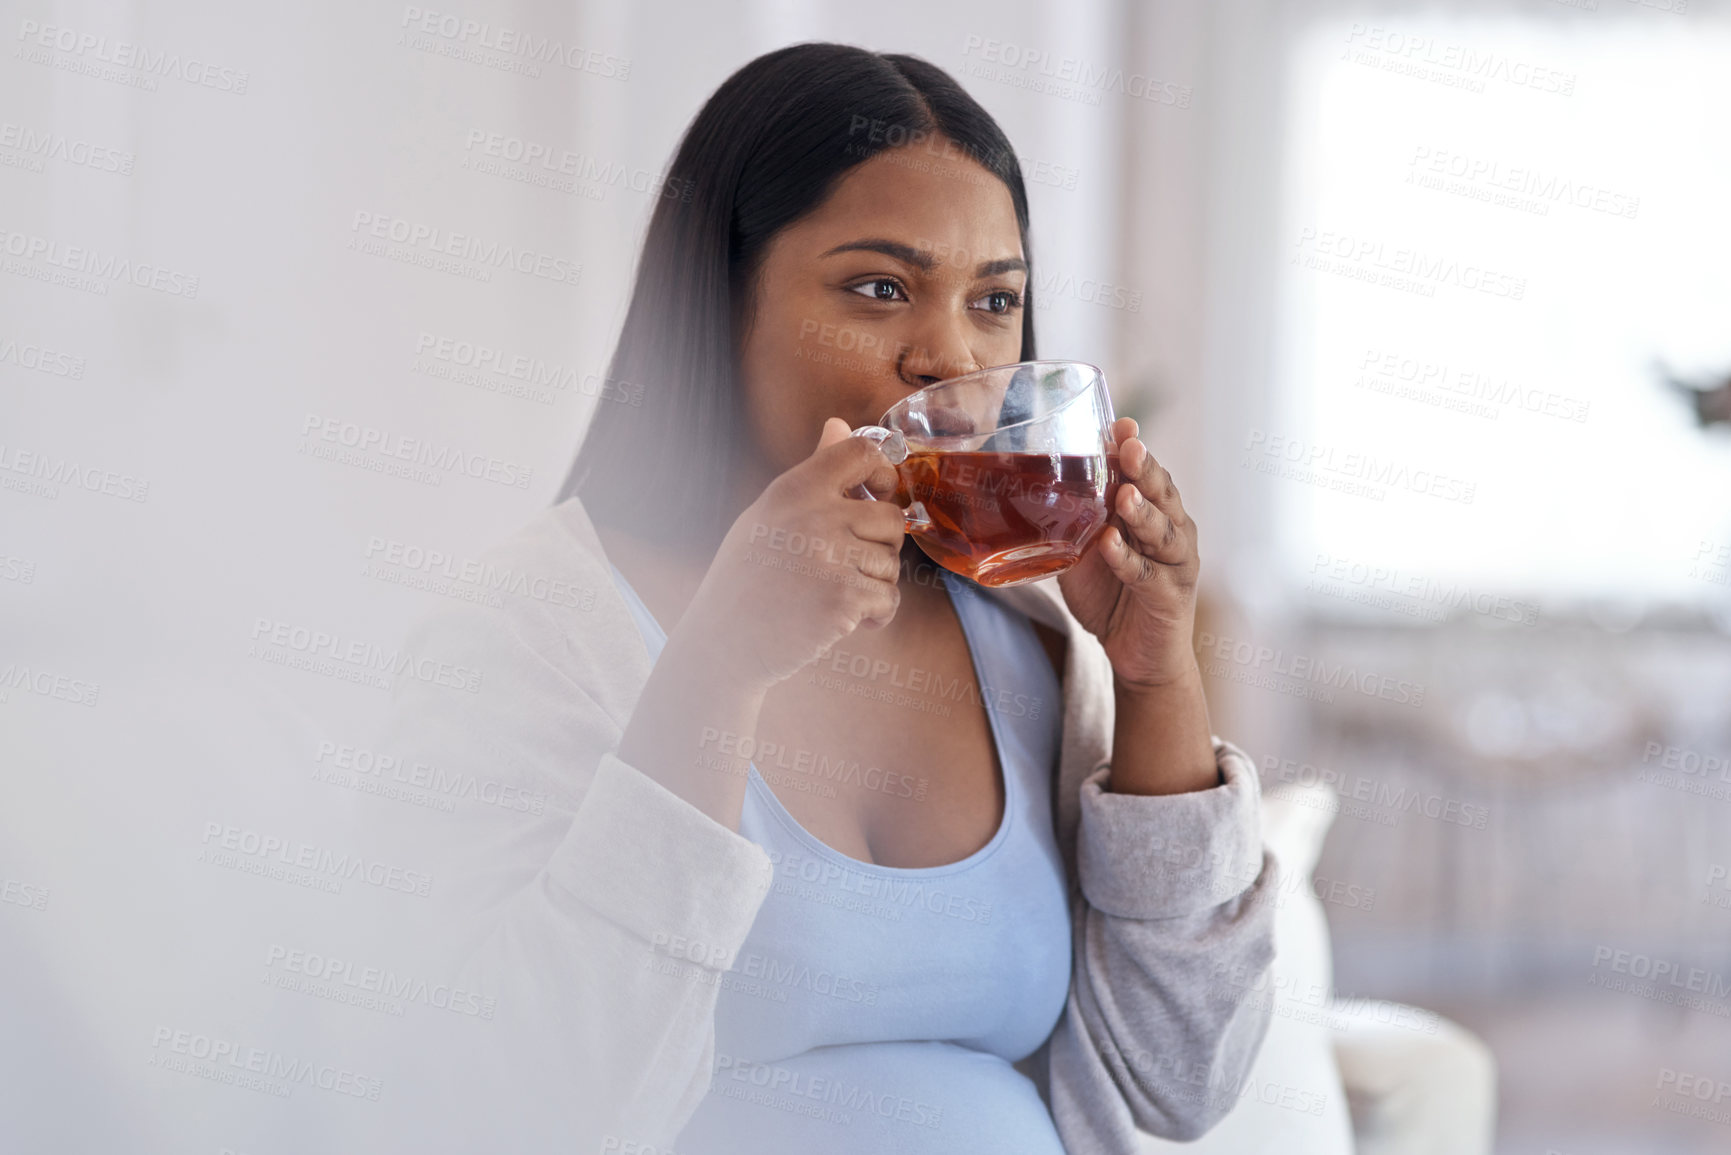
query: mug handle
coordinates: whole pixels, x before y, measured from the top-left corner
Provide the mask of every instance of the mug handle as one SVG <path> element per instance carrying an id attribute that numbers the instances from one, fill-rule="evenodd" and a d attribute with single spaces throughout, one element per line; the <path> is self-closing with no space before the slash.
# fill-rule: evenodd
<path id="1" fill-rule="evenodd" d="M 908 449 L 905 437 L 898 431 L 878 426 L 865 426 L 851 431 L 850 436 L 866 438 L 876 444 L 893 465 L 900 465 L 907 457 Z M 903 509 L 905 530 L 909 531 L 931 527 L 932 522 L 922 502 L 915 500 Z M 862 482 L 847 492 L 850 497 L 866 500 L 878 500 Z"/>

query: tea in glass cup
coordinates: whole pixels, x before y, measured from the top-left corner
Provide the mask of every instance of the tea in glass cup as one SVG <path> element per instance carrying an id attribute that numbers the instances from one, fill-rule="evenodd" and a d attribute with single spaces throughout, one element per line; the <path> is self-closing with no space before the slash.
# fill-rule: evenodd
<path id="1" fill-rule="evenodd" d="M 942 381 L 909 395 L 886 412 L 877 424 L 852 431 L 878 442 L 896 465 L 898 481 L 893 500 L 904 509 L 907 531 L 934 562 L 985 587 L 1013 586 L 1060 574 L 1078 562 L 1106 522 L 1120 481 L 1118 453 L 1110 437 L 1114 417 L 1103 373 L 1095 366 L 1069 361 L 1036 361 L 1005 365 Z M 854 496 L 873 497 L 861 485 Z"/>

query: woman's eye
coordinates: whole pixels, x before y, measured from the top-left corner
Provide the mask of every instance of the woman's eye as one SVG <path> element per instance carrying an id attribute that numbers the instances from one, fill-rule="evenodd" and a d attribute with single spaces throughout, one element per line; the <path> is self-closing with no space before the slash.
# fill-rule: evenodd
<path id="1" fill-rule="evenodd" d="M 907 300 L 906 295 L 898 281 L 887 278 L 878 278 L 849 287 L 851 291 L 882 301 Z"/>
<path id="2" fill-rule="evenodd" d="M 1021 306 L 1022 302 L 1020 294 L 1006 290 L 998 290 L 985 295 L 975 304 L 985 303 L 983 307 L 989 312 L 1001 315 Z"/>

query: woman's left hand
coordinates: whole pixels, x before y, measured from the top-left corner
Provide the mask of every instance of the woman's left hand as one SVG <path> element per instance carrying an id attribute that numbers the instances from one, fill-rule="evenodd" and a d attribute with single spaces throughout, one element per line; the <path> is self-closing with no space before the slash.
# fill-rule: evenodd
<path id="1" fill-rule="evenodd" d="M 1121 481 L 1108 524 L 1082 559 L 1057 579 L 1067 604 L 1082 625 L 1101 640 L 1121 688 L 1140 689 L 1167 685 L 1197 668 L 1192 643 L 1199 562 L 1195 525 L 1184 510 L 1169 472 L 1156 461 L 1139 437 L 1136 421 L 1127 417 L 1116 420 L 1111 430 L 1120 455 Z"/>

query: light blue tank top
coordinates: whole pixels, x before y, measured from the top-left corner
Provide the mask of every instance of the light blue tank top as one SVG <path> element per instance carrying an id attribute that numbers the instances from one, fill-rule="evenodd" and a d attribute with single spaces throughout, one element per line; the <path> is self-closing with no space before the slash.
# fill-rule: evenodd
<path id="1" fill-rule="evenodd" d="M 769 852 L 775 880 L 732 969 L 722 976 L 716 1012 L 716 1059 L 711 1088 L 673 1148 L 680 1155 L 857 1153 L 1063 1155 L 1062 1143 L 1033 1083 L 1010 1065 L 1033 1052 L 1052 1031 L 1069 995 L 1071 937 L 1065 878 L 1054 835 L 1050 796 L 1060 747 L 1061 685 L 1028 619 L 983 596 L 972 583 L 940 569 L 969 644 L 1004 778 L 1006 802 L 1002 826 L 983 848 L 959 862 L 933 868 L 893 868 L 864 863 L 830 848 L 799 825 L 752 763 L 739 832 Z M 764 767 L 783 789 L 823 789 L 825 775 L 870 775 L 858 762 L 815 766 L 790 759 Z M 653 663 L 667 637 L 616 566 L 612 576 L 636 619 Z M 972 695 L 924 695 L 926 708 L 976 709 Z M 918 790 L 916 772 L 866 786 L 895 791 Z"/>

